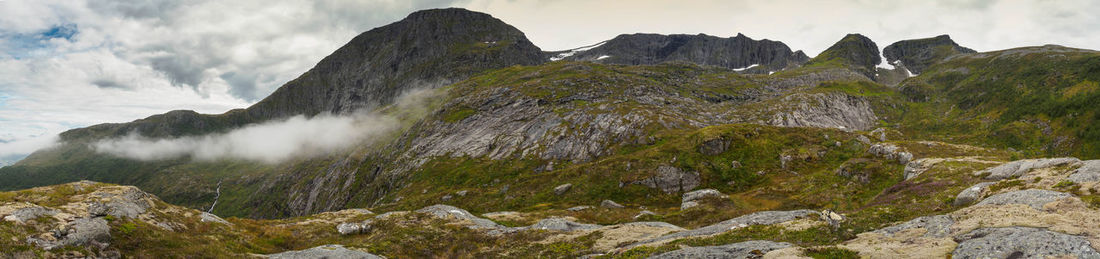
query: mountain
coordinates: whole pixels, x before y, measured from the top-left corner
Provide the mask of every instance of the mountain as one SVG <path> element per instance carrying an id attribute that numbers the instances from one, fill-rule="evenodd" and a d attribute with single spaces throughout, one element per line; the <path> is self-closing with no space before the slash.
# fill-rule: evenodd
<path id="1" fill-rule="evenodd" d="M 553 53 L 552 60 L 588 61 L 609 64 L 640 65 L 650 65 L 668 62 L 684 62 L 742 70 L 757 73 L 772 72 L 798 66 L 810 59 L 800 51 L 792 52 L 790 48 L 781 42 L 766 40 L 754 40 L 740 33 L 736 37 L 723 38 L 702 34 L 696 35 L 624 34 L 593 46 Z"/>
<path id="2" fill-rule="evenodd" d="M 958 54 L 971 53 L 977 53 L 974 50 L 960 46 L 956 43 L 947 35 L 941 35 L 936 37 L 928 38 L 898 41 L 885 47 L 882 53 L 889 63 L 903 66 L 912 72 L 917 74 L 922 73 L 925 68 L 950 56 Z"/>
<path id="3" fill-rule="evenodd" d="M 403 20 L 362 33 L 322 60 L 313 68 L 282 86 L 269 96 L 249 108 L 234 110 L 218 115 L 206 115 L 188 111 L 175 111 L 128 123 L 98 125 L 82 129 L 71 130 L 61 134 L 62 140 L 73 141 L 124 135 L 134 132 L 151 137 L 194 135 L 220 131 L 247 124 L 298 115 L 311 116 L 324 113 L 340 114 L 387 105 L 404 92 L 421 88 L 432 89 L 448 85 L 483 71 L 515 65 L 532 65 L 542 63 L 542 52 L 517 29 L 487 14 L 452 8 L 420 11 L 411 14 Z"/>
<path id="4" fill-rule="evenodd" d="M 565 52 L 542 52 L 522 39 L 522 33 L 485 14 L 456 9 L 419 11 L 396 23 L 368 31 L 259 104 L 217 116 L 176 111 L 125 124 L 102 125 L 66 132 L 65 143 L 0 170 L 0 201 L 0 247 L 17 247 L 10 257 L 52 254 L 146 257 L 209 253 L 209 257 L 299 256 L 341 253 L 364 257 L 578 257 L 598 254 L 608 257 L 745 257 L 749 256 L 849 258 L 858 257 L 1099 256 L 1091 240 L 1100 240 L 1098 191 L 1100 147 L 1100 52 L 1052 45 L 976 53 L 934 54 L 950 45 L 914 39 L 896 58 L 928 61 L 919 73 L 885 83 L 878 46 L 866 37 L 851 33 L 809 61 L 777 42 L 684 35 L 625 35 L 598 45 Z M 153 137 L 200 135 L 296 114 L 346 113 L 359 109 L 391 117 L 394 130 L 319 156 L 297 157 L 276 163 L 234 159 L 202 160 L 187 157 L 142 161 L 97 152 L 89 143 L 137 132 Z M 394 98 L 411 89 L 426 89 L 417 108 Z M 921 49 L 933 49 L 933 59 L 922 58 Z"/>
<path id="5" fill-rule="evenodd" d="M 881 58 L 879 50 L 877 46 L 871 39 L 859 34 L 848 34 L 839 41 L 809 61 L 808 66 L 845 66 L 872 79 L 875 79 L 875 66 L 881 63 Z"/>

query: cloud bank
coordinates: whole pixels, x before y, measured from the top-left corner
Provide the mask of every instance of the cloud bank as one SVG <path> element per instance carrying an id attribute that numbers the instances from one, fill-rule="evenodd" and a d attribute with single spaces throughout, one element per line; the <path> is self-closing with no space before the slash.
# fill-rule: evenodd
<path id="1" fill-rule="evenodd" d="M 189 158 L 200 161 L 212 161 L 226 159 L 234 159 L 276 163 L 293 159 L 319 156 L 371 144 L 379 138 L 391 133 L 400 128 L 402 120 L 414 120 L 426 113 L 426 102 L 437 93 L 431 90 L 416 90 L 403 95 L 391 109 L 404 115 L 384 114 L 380 112 L 359 112 L 346 115 L 321 115 L 308 118 L 304 116 L 297 116 L 282 120 L 271 121 L 247 126 L 224 133 L 164 139 L 155 139 L 135 134 L 131 134 L 123 137 L 98 141 L 90 145 L 95 151 L 126 158 L 145 161 L 185 158 Z"/>

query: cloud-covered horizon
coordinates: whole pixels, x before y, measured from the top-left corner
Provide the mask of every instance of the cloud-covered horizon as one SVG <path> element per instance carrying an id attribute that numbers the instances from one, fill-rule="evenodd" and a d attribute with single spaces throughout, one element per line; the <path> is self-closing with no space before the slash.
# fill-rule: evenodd
<path id="1" fill-rule="evenodd" d="M 308 69 L 361 32 L 399 20 L 417 9 L 461 7 L 490 14 L 522 30 L 536 45 L 545 50 L 559 50 L 592 44 L 626 33 L 705 34 L 728 37 L 741 33 L 753 38 L 777 40 L 813 56 L 849 33 L 863 33 L 882 47 L 894 41 L 948 34 L 963 46 L 983 51 L 1051 43 L 1100 50 L 1100 15 L 1100 1 L 980 0 L 885 1 L 869 0 L 803 1 L 704 0 L 687 2 L 652 0 L 623 1 L 593 0 L 520 1 L 514 0 L 290 0 L 284 1 L 250 0 L 226 1 L 200 0 L 113 1 L 109 0 L 1 0 L 0 11 L 0 138 L 9 142 L 32 143 L 68 129 L 110 122 L 125 122 L 182 108 L 212 114 L 249 106 Z M 0 147 L 0 154 L 17 152 L 15 148 Z"/>

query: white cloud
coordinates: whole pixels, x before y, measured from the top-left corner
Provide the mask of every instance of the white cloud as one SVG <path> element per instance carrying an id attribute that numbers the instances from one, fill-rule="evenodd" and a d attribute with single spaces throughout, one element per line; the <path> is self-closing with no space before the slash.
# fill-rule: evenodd
<path id="1" fill-rule="evenodd" d="M 181 158 L 190 158 L 202 161 L 209 161 L 223 159 L 243 159 L 271 163 L 275 163 L 294 158 L 313 157 L 366 144 L 380 136 L 391 133 L 400 127 L 400 122 L 403 118 L 377 113 L 363 113 L 339 116 L 322 115 L 309 118 L 297 116 L 286 119 L 251 125 L 225 133 L 164 139 L 153 139 L 134 133 L 120 138 L 101 140 L 90 145 L 95 151 L 122 157 L 146 161 Z M 406 112 L 412 110 L 425 111 L 425 101 L 432 97 L 436 92 L 428 90 L 414 90 L 398 99 L 396 109 Z M 412 112 L 406 114 L 426 114 L 422 112 Z"/>

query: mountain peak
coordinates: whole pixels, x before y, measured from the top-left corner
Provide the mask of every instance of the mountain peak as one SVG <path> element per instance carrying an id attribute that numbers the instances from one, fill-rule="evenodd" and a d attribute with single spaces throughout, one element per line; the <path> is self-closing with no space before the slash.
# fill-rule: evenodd
<path id="1" fill-rule="evenodd" d="M 896 42 L 885 47 L 882 53 L 891 64 L 899 63 L 914 73 L 921 73 L 924 69 L 933 64 L 940 61 L 949 56 L 962 53 L 977 53 L 973 50 L 959 45 L 952 40 L 948 34 L 928 38 L 905 40 Z"/>
<path id="2" fill-rule="evenodd" d="M 881 62 L 880 54 L 877 45 L 870 39 L 858 33 L 848 34 L 836 43 L 811 60 L 809 64 L 815 64 L 820 65 L 834 62 L 838 62 L 851 68 L 865 75 L 869 78 L 874 78 L 875 66 Z"/>
<path id="3" fill-rule="evenodd" d="M 762 73 L 781 70 L 788 67 L 800 65 L 809 59 L 804 54 L 793 52 L 786 44 L 776 41 L 752 39 L 740 33 L 733 37 L 726 38 L 702 34 L 676 34 L 668 35 L 644 33 L 624 34 L 590 48 L 576 49 L 569 51 L 556 53 L 554 60 L 563 59 L 627 65 L 649 65 L 667 62 L 688 62 L 702 65 L 722 67 L 750 73 Z"/>

